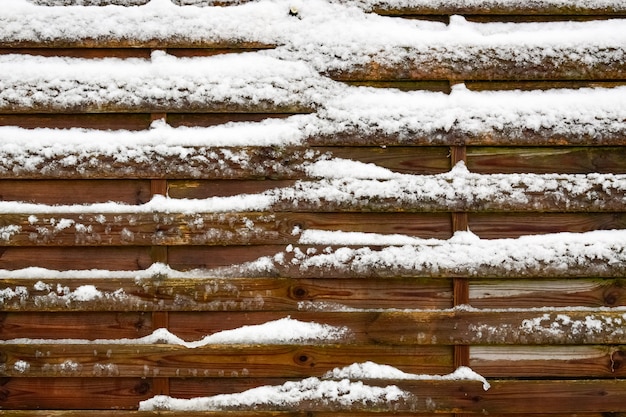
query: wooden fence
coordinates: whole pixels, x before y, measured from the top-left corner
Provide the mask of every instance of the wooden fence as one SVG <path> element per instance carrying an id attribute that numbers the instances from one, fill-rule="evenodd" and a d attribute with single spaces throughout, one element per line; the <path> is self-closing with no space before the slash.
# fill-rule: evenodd
<path id="1" fill-rule="evenodd" d="M 601 417 L 626 415 L 626 314 L 625 264 L 619 241 L 615 245 L 616 263 L 604 258 L 526 263 L 511 254 L 500 263 L 476 266 L 470 262 L 393 267 L 382 263 L 358 268 L 352 263 L 366 247 L 375 255 L 389 249 L 382 245 L 302 243 L 301 232 L 309 230 L 360 232 L 438 239 L 417 244 L 418 251 L 447 244 L 456 232 L 470 230 L 483 240 L 567 232 L 577 233 L 625 228 L 626 134 L 624 120 L 617 120 L 610 129 L 588 133 L 516 126 L 468 132 L 461 127 L 407 135 L 355 130 L 313 134 L 298 144 L 279 146 L 189 146 L 177 154 L 148 147 L 133 149 L 142 157 L 127 161 L 110 154 L 50 147 L 29 150 L 36 165 L 23 164 L 8 147 L 0 148 L 0 200 L 31 203 L 0 212 L 0 414 L 20 416 L 71 416 L 174 415 L 176 411 L 137 411 L 140 403 L 157 395 L 188 398 L 240 392 L 255 387 L 324 376 L 333 369 L 370 361 L 415 374 L 444 375 L 466 365 L 489 381 L 491 388 L 485 391 L 480 381 L 450 379 L 364 380 L 370 386 L 394 385 L 411 395 L 398 402 L 344 404 L 312 400 L 286 406 L 261 405 L 184 414 L 221 416 L 440 415 L 474 414 Z M 580 55 L 557 61 L 550 53 L 541 61 L 506 60 L 497 50 L 476 48 L 466 53 L 466 61 L 415 60 L 390 64 L 372 61 L 358 68 L 324 73 L 323 78 L 355 85 L 448 92 L 460 82 L 473 91 L 605 87 L 608 92 L 626 84 L 626 59 L 590 64 Z M 230 122 L 260 122 L 316 113 L 316 107 L 300 103 L 291 105 L 195 103 L 175 99 L 158 102 L 84 104 L 66 108 L 43 102 L 24 105 L 0 104 L 0 125 L 20 127 L 31 136 L 57 133 L 32 128 L 86 128 L 85 140 L 98 128 L 146 132 L 154 121 L 163 120 L 171 126 L 214 126 Z M 168 205 L 182 200 L 269 193 L 277 189 L 306 192 L 320 182 L 305 166 L 336 158 L 371 164 L 454 189 L 455 196 L 442 200 L 415 193 L 411 198 L 355 196 L 347 200 L 298 200 L 280 192 L 263 210 L 189 211 Z M 153 50 L 193 57 L 271 49 L 276 46 L 248 40 L 217 42 L 171 39 L 52 39 L 44 40 L 0 39 L 0 53 L 39 56 L 149 58 Z M 514 6 L 498 8 L 436 6 L 395 9 L 382 2 L 366 11 L 394 18 L 446 21 L 460 13 L 471 21 L 581 21 L 625 18 L 626 7 L 617 1 L 611 6 Z M 286 318 L 349 329 L 349 334 L 333 340 L 280 343 L 212 343 L 197 347 L 136 341 L 162 328 L 189 342 L 222 331 Z M 348 251 L 350 259 L 340 266 L 314 265 L 315 255 Z M 515 174 L 533 174 L 554 185 L 538 192 Z M 445 174 L 461 161 L 469 170 L 460 186 Z M 274 263 L 265 275 L 243 267 L 264 256 Z M 508 180 L 506 192 L 491 191 L 481 200 L 482 187 L 494 187 Z M 127 204 L 127 211 L 92 205 L 110 201 Z M 575 181 L 590 182 L 577 192 Z M 196 277 L 175 272 L 193 270 Z"/>

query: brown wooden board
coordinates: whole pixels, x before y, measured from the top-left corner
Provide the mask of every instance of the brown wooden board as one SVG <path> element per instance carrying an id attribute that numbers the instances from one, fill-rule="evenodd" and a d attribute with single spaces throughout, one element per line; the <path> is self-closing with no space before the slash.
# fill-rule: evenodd
<path id="1" fill-rule="evenodd" d="M 2 377 L 38 378 L 43 377 L 65 378 L 70 377 L 100 378 L 119 377 L 180 377 L 184 378 L 201 377 L 223 378 L 246 377 L 306 378 L 312 376 L 320 377 L 335 368 L 370 361 L 387 364 L 411 373 L 426 374 L 445 374 L 453 371 L 451 347 L 426 347 L 359 345 L 348 346 L 327 344 L 319 346 L 303 343 L 296 345 L 215 345 L 192 348 L 169 345 L 102 344 L 46 344 L 36 343 L 30 344 L 4 344 L 0 346 L 0 359 L 3 363 Z"/>
<path id="2" fill-rule="evenodd" d="M 70 181 L 62 180 L 47 180 L 1 179 L 0 184 L 0 201 L 18 201 L 41 204 L 61 205 L 72 204 L 86 204 L 113 201 L 128 204 L 143 204 L 150 200 L 150 180 L 82 180 L 78 179 Z"/>
<path id="3" fill-rule="evenodd" d="M 490 380 L 491 388 L 485 392 L 480 381 L 364 381 L 372 385 L 385 386 L 392 384 L 413 394 L 409 401 L 389 404 L 376 407 L 360 404 L 341 408 L 334 404 L 319 405 L 307 404 L 300 404 L 299 409 L 354 411 L 376 410 L 382 413 L 391 413 L 410 410 L 416 413 L 437 411 L 442 412 L 489 414 L 503 414 L 507 413 L 530 415 L 534 413 L 591 413 L 621 411 L 625 405 L 626 384 L 624 380 L 547 380 L 543 381 L 523 380 Z M 199 379 L 174 379 L 172 383 L 172 396 L 179 398 L 186 398 L 213 394 L 211 381 Z M 252 386 L 246 383 L 242 388 L 234 391 L 241 391 Z M 263 381 L 273 385 L 280 385 L 280 382 Z"/>
<path id="4" fill-rule="evenodd" d="M 309 229 L 335 231 L 371 232 L 389 234 L 404 234 L 409 236 L 447 238 L 451 236 L 449 217 L 444 213 L 431 215 L 417 213 L 379 214 L 359 213 L 354 215 L 333 213 L 248 213 L 202 213 L 196 214 L 158 213 L 143 213 L 85 214 L 61 213 L 46 215 L 12 214 L 0 214 L 0 228 L 19 228 L 12 232 L 4 232 L 0 246 L 74 246 L 173 245 L 214 245 L 297 244 L 301 234 Z"/>
<path id="5" fill-rule="evenodd" d="M 626 153 L 623 148 L 613 147 L 570 147 L 548 148 L 516 148 L 492 147 L 488 148 L 476 147 L 467 147 L 467 166 L 470 171 L 484 174 L 499 173 L 536 173 L 540 174 L 549 173 L 583 174 L 592 172 L 621 174 L 626 173 Z"/>
<path id="6" fill-rule="evenodd" d="M 31 155 L 36 162 L 25 164 L 20 160 L 15 160 L 13 153 L 0 162 L 0 178 L 33 179 L 136 178 L 201 179 L 308 179 L 307 167 L 312 163 L 333 158 L 349 159 L 363 163 L 374 164 L 397 172 L 411 174 L 437 174 L 450 170 L 449 151 L 448 147 L 282 147 L 176 147 L 172 149 L 156 146 L 129 147 L 129 152 L 135 152 L 141 156 L 129 161 L 110 153 L 92 153 L 69 149 L 62 152 L 54 149 Z"/>
<path id="7" fill-rule="evenodd" d="M 32 267 L 38 267 L 56 270 L 108 269 L 113 270 L 140 270 L 148 268 L 152 263 L 150 252 L 150 247 L 129 246 L 125 247 L 95 247 L 0 247 L 0 269 L 14 270 Z"/>
<path id="8" fill-rule="evenodd" d="M 0 308 L 5 311 L 23 312 L 30 311 L 101 311 L 294 311 L 314 303 L 323 303 L 331 308 L 347 307 L 354 308 L 418 308 L 427 309 L 448 308 L 452 306 L 452 295 L 451 282 L 443 279 L 431 280 L 410 278 L 378 280 L 358 279 L 301 279 L 267 278 L 252 279 L 242 278 L 200 278 L 182 279 L 160 276 L 136 279 L 97 278 L 81 279 L 0 279 Z M 71 294 L 86 284 L 99 292 L 100 296 L 83 300 Z"/>
<path id="9" fill-rule="evenodd" d="M 151 378 L 41 378 L 11 378 L 5 377 L 0 379 L 0 408 L 4 410 L 23 409 L 49 409 L 56 410 L 79 409 L 123 409 L 130 410 L 137 409 L 139 402 L 155 395 Z"/>
<path id="10" fill-rule="evenodd" d="M 22 338 L 67 339 L 92 339 L 139 338 L 150 334 L 157 328 L 153 322 L 151 313 L 141 312 L 119 312 L 111 311 L 89 312 L 80 312 L 67 309 L 63 312 L 0 312 L 0 340 L 7 340 Z"/>
<path id="11" fill-rule="evenodd" d="M 531 377 L 552 378 L 623 378 L 626 374 L 626 348 L 622 346 L 534 346 L 530 347 L 522 346 L 471 346 L 470 351 L 470 365 L 472 369 L 487 378 L 527 378 Z"/>
<path id="12" fill-rule="evenodd" d="M 626 283 L 622 278 L 614 279 L 571 279 L 566 278 L 559 280 L 542 279 L 538 280 L 470 280 L 469 304 L 477 308 L 539 308 L 547 306 L 556 307 L 578 306 L 583 307 L 620 307 L 626 305 Z"/>
<path id="13" fill-rule="evenodd" d="M 287 314 L 294 320 L 318 322 L 349 329 L 349 335 L 345 337 L 352 343 L 365 343 L 401 345 L 543 345 L 547 344 L 568 345 L 619 344 L 623 342 L 626 332 L 624 313 L 620 311 L 587 310 L 560 308 L 548 310 L 485 310 L 399 311 L 331 312 L 327 310 L 295 312 Z M 248 325 L 261 324 L 282 318 L 288 315 L 275 312 L 215 312 L 209 315 L 190 312 L 171 312 L 169 318 L 170 331 L 186 340 L 198 340 L 207 334 Z"/>
<path id="14" fill-rule="evenodd" d="M 531 215 L 527 213 L 468 213 L 469 229 L 475 234 L 484 239 L 509 238 L 515 238 L 525 235 L 534 235 L 565 232 L 580 233 L 598 230 L 626 229 L 626 212 L 602 213 L 586 212 L 588 213 L 535 213 Z"/>
<path id="15" fill-rule="evenodd" d="M 134 131 L 146 129 L 150 126 L 150 114 L 144 113 L 117 114 L 113 113 L 71 114 L 55 113 L 53 114 L 0 114 L 0 126 L 17 126 L 30 129 L 37 128 L 55 128 L 57 129 L 78 128 L 109 130 L 121 130 L 121 129 Z"/>

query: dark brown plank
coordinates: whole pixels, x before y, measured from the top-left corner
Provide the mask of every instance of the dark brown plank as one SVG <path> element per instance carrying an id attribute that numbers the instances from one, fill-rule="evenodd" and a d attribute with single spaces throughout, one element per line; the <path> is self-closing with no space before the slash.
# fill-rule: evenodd
<path id="1" fill-rule="evenodd" d="M 626 80 L 556 80 L 505 80 L 501 81 L 495 80 L 469 80 L 464 83 L 469 90 L 478 91 L 515 90 L 529 91 L 527 90 L 544 90 L 560 88 L 570 89 L 591 88 L 611 88 L 626 85 Z"/>
<path id="2" fill-rule="evenodd" d="M 56 270 L 107 269 L 114 270 L 137 270 L 146 269 L 152 264 L 149 247 L 75 247 L 71 248 L 63 247 L 32 247 L 28 248 L 22 247 L 0 247 L 0 269 L 6 269 L 13 270 L 32 267 L 38 267 Z"/>
<path id="3" fill-rule="evenodd" d="M 146 129 L 150 126 L 150 115 L 145 113 L 117 114 L 71 114 L 56 113 L 52 114 L 0 114 L 0 126 L 18 126 L 24 128 L 75 128 L 98 129 L 105 130 L 109 129 L 116 130 L 120 129 L 136 131 Z"/>
<path id="4" fill-rule="evenodd" d="M 67 339 L 95 339 L 136 338 L 145 336 L 153 332 L 157 328 L 153 326 L 151 314 L 142 312 L 111 312 L 107 311 L 89 312 L 68 311 L 63 312 L 0 312 L 0 339 L 5 340 L 20 338 Z"/>
<path id="5" fill-rule="evenodd" d="M 569 346 L 565 347 L 555 346 L 528 347 L 524 346 L 481 346 L 470 348 L 470 365 L 472 369 L 487 378 L 527 378 L 531 377 L 552 378 L 623 378 L 626 373 L 626 348 L 622 346 Z"/>
<path id="6" fill-rule="evenodd" d="M 19 201 L 42 204 L 58 205 L 73 204 L 84 204 L 113 201 L 128 204 L 142 204 L 150 200 L 150 180 L 74 180 L 70 181 L 58 180 L 13 180 L 5 179 L 0 181 L 0 200 L 9 201 Z"/>
<path id="7" fill-rule="evenodd" d="M 61 48 L 49 47 L 44 44 L 40 44 L 29 47 L 0 47 L 0 54 L 20 54 L 42 56 L 60 56 L 78 58 L 120 58 L 124 59 L 129 58 L 138 58 L 149 59 L 151 54 L 152 49 L 148 48 L 108 48 L 104 47 L 84 48 Z"/>
<path id="8" fill-rule="evenodd" d="M 190 39 L 182 37 L 165 39 L 155 39 L 119 38 L 102 36 L 97 38 L 84 37 L 80 39 L 60 38 L 45 39 L 45 41 L 31 40 L 3 39 L 0 43 L 0 48 L 9 50 L 18 49 L 30 49 L 51 48 L 62 50 L 84 49 L 88 50 L 131 49 L 158 50 L 167 49 L 213 49 L 224 51 L 234 50 L 235 52 L 246 51 L 254 51 L 275 48 L 275 45 L 255 41 L 237 40 L 221 40 L 211 41 L 204 39 Z"/>
<path id="9" fill-rule="evenodd" d="M 567 345 L 621 344 L 626 331 L 622 312 L 595 310 L 583 311 L 564 308 L 551 311 L 517 310 L 482 310 L 466 311 L 460 310 L 393 312 L 372 312 L 310 311 L 289 313 L 292 319 L 322 323 L 340 327 L 346 326 L 350 331 L 350 343 L 373 343 L 399 345 L 503 345 L 540 345 L 544 344 Z M 238 328 L 245 325 L 261 324 L 281 318 L 280 312 L 243 312 L 213 313 L 209 316 L 191 312 L 171 312 L 170 317 L 170 331 L 187 340 L 197 340 L 216 331 Z"/>
<path id="10" fill-rule="evenodd" d="M 619 212 L 615 213 L 534 213 L 530 215 L 526 213 L 469 213 L 469 227 L 472 232 L 484 239 L 515 238 L 525 235 L 533 235 L 566 232 L 579 233 L 597 230 L 626 229 L 626 213 Z"/>
<path id="11" fill-rule="evenodd" d="M 168 113 L 166 117 L 167 123 L 173 127 L 188 126 L 198 126 L 207 127 L 232 122 L 259 122 L 269 118 L 286 118 L 292 116 L 287 113 L 258 113 L 254 114 L 238 113 Z"/>
<path id="12" fill-rule="evenodd" d="M 626 153 L 623 148 L 611 147 L 575 147 L 545 148 L 490 148 L 468 147 L 467 166 L 470 171 L 483 174 L 500 173 L 535 173 L 540 174 L 551 173 L 584 174 L 593 172 L 621 174 L 626 173 Z"/>
<path id="13" fill-rule="evenodd" d="M 4 232 L 0 246 L 112 246 L 135 245 L 139 246 L 154 245 L 239 245 L 262 244 L 297 244 L 301 234 L 310 229 L 317 230 L 395 234 L 426 238 L 433 237 L 446 239 L 451 236 L 449 217 L 445 214 L 398 213 L 393 215 L 388 213 L 375 214 L 365 213 L 348 214 L 322 213 L 318 216 L 314 213 L 233 213 L 169 214 L 151 213 L 80 214 L 58 213 L 52 215 L 0 214 L 0 228 L 19 228 L 13 233 Z"/>
<path id="14" fill-rule="evenodd" d="M 530 415 L 534 414 L 599 413 L 623 409 L 626 386 L 624 380 L 548 380 L 544 381 L 522 380 L 500 380 L 490 381 L 491 387 L 488 391 L 484 391 L 481 382 L 468 381 L 366 381 L 369 385 L 384 386 L 393 384 L 412 394 L 407 401 L 393 402 L 379 405 L 376 409 L 380 412 L 393 413 L 397 411 L 411 410 L 415 413 L 432 412 L 434 407 L 438 412 L 470 413 L 502 415 L 508 413 Z M 180 398 L 210 395 L 212 382 L 199 379 L 177 380 L 172 381 L 173 396 Z M 355 411 L 371 410 L 371 406 L 356 403 L 349 406 L 340 407 L 334 403 L 321 404 L 299 404 L 300 409 Z M 240 391 L 252 387 L 244 380 Z"/>
<path id="15" fill-rule="evenodd" d="M 453 371 L 451 347 L 423 347 L 356 345 L 349 346 L 339 345 L 314 346 L 305 344 L 295 345 L 214 345 L 190 349 L 185 347 L 168 345 L 66 344 L 61 345 L 36 343 L 25 345 L 7 344 L 0 346 L 0 358 L 6 367 L 2 376 L 28 378 L 50 377 L 61 378 L 74 377 L 97 378 L 126 377 L 201 377 L 224 378 L 242 377 L 259 378 L 271 377 L 282 378 L 306 378 L 312 376 L 322 377 L 326 372 L 335 368 L 368 361 L 390 365 L 411 373 L 445 374 Z M 27 367 L 18 365 L 28 363 Z"/>
<path id="16" fill-rule="evenodd" d="M 119 417 L 154 417 L 155 415 L 167 417 L 180 415 L 175 411 L 170 412 L 164 411 L 156 413 L 152 411 L 134 411 L 126 410 L 122 411 L 112 410 L 66 410 L 62 411 L 52 410 L 18 410 L 4 411 L 0 410 L 0 415 L 10 415 L 16 417 Z M 344 413 L 340 411 L 334 412 L 290 411 L 252 411 L 239 410 L 235 411 L 187 411 L 184 413 L 186 417 L 331 417 L 338 416 L 370 416 L 372 417 L 380 415 L 377 411 L 350 412 Z M 421 413 L 420 417 L 456 417 L 452 414 L 433 414 Z M 413 417 L 416 415 L 411 412 L 394 412 L 393 417 Z M 605 417 L 598 414 L 585 414 L 580 417 Z M 549 417 L 578 417 L 571 415 L 552 415 Z M 546 417 L 542 415 L 538 417 Z"/>
<path id="17" fill-rule="evenodd" d="M 0 407 L 5 410 L 22 409 L 54 409 L 58 410 L 75 409 L 119 409 L 132 410 L 137 408 L 140 401 L 147 399 L 155 395 L 152 389 L 152 382 L 150 378 L 73 378 L 0 378 Z"/>
<path id="18" fill-rule="evenodd" d="M 131 161 L 116 158 L 108 153 L 88 153 L 69 149 L 61 153 L 57 150 L 45 149 L 37 153 L 37 164 L 30 161 L 25 162 L 12 153 L 0 161 L 0 176 L 6 178 L 58 179 L 103 178 L 132 178 L 265 179 L 307 179 L 307 164 L 334 158 L 349 159 L 386 168 L 395 172 L 417 174 L 437 174 L 450 170 L 449 151 L 447 147 L 320 147 L 316 148 L 302 147 L 221 147 L 177 147 L 173 150 L 156 146 L 129 146 L 126 151 L 140 156 Z M 35 156 L 31 150 L 26 156 L 31 157 Z"/>
<path id="19" fill-rule="evenodd" d="M 0 289 L 3 295 L 0 306 L 5 311 L 64 311 L 70 308 L 74 311 L 201 311 L 295 311 L 318 303 L 337 308 L 342 306 L 356 308 L 411 308 L 434 309 L 451 307 L 451 283 L 445 279 L 429 280 L 412 278 L 379 280 L 353 279 L 344 280 L 263 278 L 257 279 L 235 278 L 226 279 L 200 278 L 183 279 L 161 276 L 138 279 L 133 278 L 121 279 L 112 278 L 88 279 L 0 279 Z M 72 296 L 76 290 L 87 283 L 101 293 L 100 297 L 82 300 Z"/>
<path id="20" fill-rule="evenodd" d="M 255 194 L 264 192 L 273 189 L 291 187 L 296 183 L 296 180 L 195 180 L 175 180 L 168 180 L 168 185 L 169 189 L 168 194 L 171 198 L 182 198 L 197 199 L 215 197 L 227 197 L 242 194 Z"/>
<path id="21" fill-rule="evenodd" d="M 469 303 L 476 308 L 539 308 L 547 306 L 558 307 L 576 306 L 587 307 L 618 307 L 626 305 L 626 284 L 622 278 L 605 280 L 599 279 L 565 279 L 559 280 L 517 280 L 513 281 L 493 280 L 472 280 L 470 284 L 470 298 Z"/>

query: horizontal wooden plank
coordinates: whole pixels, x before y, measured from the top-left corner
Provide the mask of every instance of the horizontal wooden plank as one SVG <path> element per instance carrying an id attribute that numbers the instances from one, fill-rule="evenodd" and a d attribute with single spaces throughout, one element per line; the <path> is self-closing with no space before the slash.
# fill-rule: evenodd
<path id="1" fill-rule="evenodd" d="M 0 126 L 17 126 L 30 129 L 35 128 L 70 128 L 72 127 L 90 129 L 122 129 L 134 131 L 148 129 L 151 122 L 149 113 L 140 113 L 118 114 L 112 113 L 108 114 L 104 113 L 98 114 L 73 114 L 55 113 L 53 114 L 0 114 Z"/>
<path id="2" fill-rule="evenodd" d="M 468 213 L 468 220 L 469 230 L 484 239 L 516 238 L 526 235 L 534 235 L 565 232 L 581 233 L 598 230 L 626 229 L 626 213 L 621 212 L 611 213 L 535 213 L 531 214 L 527 213 Z"/>
<path id="3" fill-rule="evenodd" d="M 626 154 L 622 148 L 614 147 L 591 147 L 527 148 L 495 148 L 467 147 L 467 166 L 470 171 L 483 174 L 500 173 L 558 173 L 581 174 L 594 172 L 619 174 L 626 173 Z"/>
<path id="4" fill-rule="evenodd" d="M 137 409 L 139 402 L 158 394 L 153 389 L 153 382 L 151 378 L 125 378 L 118 378 L 4 378 L 0 379 L 0 390 L 4 393 L 0 397 L 0 407 L 9 414 L 15 409 L 51 409 L 55 410 L 80 409 L 101 409 L 132 410 Z"/>
<path id="5" fill-rule="evenodd" d="M 626 14 L 626 6 L 621 2 L 616 0 L 605 2 L 585 2 L 569 3 L 554 1 L 519 2 L 495 2 L 487 0 L 470 2 L 466 1 L 425 1 L 405 3 L 400 6 L 397 2 L 382 0 L 371 2 L 361 2 L 367 5 L 367 10 L 373 11 L 379 14 L 391 16 L 396 15 L 438 15 L 442 14 L 451 15 L 457 14 L 466 15 L 576 15 L 616 15 L 620 16 Z"/>
<path id="6" fill-rule="evenodd" d="M 126 246 L 124 247 L 75 247 L 71 248 L 65 247 L 0 247 L 0 269 L 12 270 L 33 267 L 39 267 L 54 270 L 70 270 L 101 269 L 117 271 L 122 270 L 138 270 L 147 269 L 153 263 L 150 252 L 150 247 Z"/>
<path id="7" fill-rule="evenodd" d="M 584 310 L 561 308 L 546 310 L 481 310 L 467 311 L 459 310 L 395 312 L 383 311 L 347 312 L 322 310 L 289 313 L 293 319 L 323 323 L 341 327 L 346 326 L 350 331 L 349 340 L 354 343 L 365 343 L 401 345 L 540 345 L 544 344 L 569 345 L 622 344 L 626 329 L 623 325 L 626 321 L 623 311 Z M 260 324 L 281 318 L 278 312 L 243 312 L 213 313 L 209 316 L 191 312 L 170 312 L 169 317 L 169 330 L 185 340 L 197 340 L 205 335 L 218 331 L 254 324 Z"/>
<path id="8" fill-rule="evenodd" d="M 297 244 L 300 234 L 309 229 L 335 231 L 395 234 L 426 238 L 433 237 L 446 239 L 451 236 L 451 222 L 448 214 L 399 213 L 395 214 L 383 213 L 378 214 L 366 213 L 345 214 L 335 213 L 205 213 L 201 214 L 159 213 L 149 213 L 81 214 L 59 213 L 43 216 L 24 214 L 0 214 L 0 229 L 3 233 L 0 246 L 112 246 L 135 245 L 139 246 L 156 245 L 218 245 Z"/>
<path id="9" fill-rule="evenodd" d="M 176 411 L 134 411 L 126 410 L 122 411 L 108 410 L 66 410 L 62 411 L 56 410 L 18 410 L 4 411 L 0 410 L 0 415 L 9 415 L 17 417 L 73 417 L 77 416 L 94 417 L 147 417 L 162 416 L 166 417 L 179 415 Z M 325 412 L 303 411 L 247 411 L 186 411 L 184 416 L 191 417 L 280 417 L 313 417 L 354 416 L 376 416 L 381 414 L 377 411 L 365 411 L 359 412 L 349 411 L 345 413 L 341 411 Z M 607 417 L 601 413 L 561 413 L 555 414 L 535 413 L 529 414 L 525 416 L 534 417 Z M 434 414 L 426 413 L 419 413 L 420 417 L 455 417 L 455 414 L 438 413 Z M 414 417 L 415 413 L 410 411 L 404 412 L 395 411 L 393 417 Z M 511 417 L 511 414 L 489 414 L 493 417 Z M 612 417 L 624 417 L 622 413 L 612 413 Z"/>
<path id="10" fill-rule="evenodd" d="M 65 310 L 57 312 L 36 313 L 28 312 L 7 312 L 0 313 L 0 339 L 5 340 L 17 338 L 30 338 L 35 337 L 47 339 L 65 338 L 70 339 L 86 339 L 102 338 L 106 339 L 125 338 L 138 338 L 146 336 L 153 332 L 157 328 L 150 313 L 140 312 L 119 312 L 112 311 L 96 312 L 82 312 Z"/>
<path id="11" fill-rule="evenodd" d="M 576 306 L 587 307 L 617 307 L 626 305 L 626 286 L 622 279 L 569 279 L 565 278 L 561 280 L 551 280 L 547 279 L 537 280 L 471 280 L 469 284 L 469 303 L 476 308 L 539 308 L 547 306 L 558 307 Z"/>
<path id="12" fill-rule="evenodd" d="M 61 205 L 72 204 L 84 204 L 113 201 L 128 204 L 143 204 L 150 200 L 150 180 L 83 180 L 77 179 L 69 181 L 63 180 L 48 180 L 2 179 L 0 183 L 0 201 L 20 201 L 41 204 Z"/>
<path id="13" fill-rule="evenodd" d="M 556 80 L 470 80 L 463 82 L 469 90 L 476 91 L 518 90 L 524 91 L 558 89 L 556 88 L 567 89 L 596 88 L 612 88 L 626 85 L 626 80 Z"/>
<path id="14" fill-rule="evenodd" d="M 192 39 L 174 36 L 163 38 L 143 39 L 131 37 L 100 36 L 96 38 L 92 38 L 87 35 L 79 38 L 55 37 L 44 41 L 28 39 L 17 39 L 7 38 L 0 40 L 0 48 L 8 50 L 17 49 L 37 49 L 52 48 L 60 50 L 81 49 L 87 50 L 122 49 L 140 49 L 149 50 L 154 49 L 165 50 L 182 48 L 187 49 L 194 49 L 198 48 L 222 51 L 234 50 L 235 52 L 273 49 L 277 45 L 252 40 L 238 39 L 210 39 L 199 37 Z"/>
<path id="15" fill-rule="evenodd" d="M 19 312 L 32 311 L 66 311 L 69 307 L 73 311 L 250 311 L 258 310 L 297 311 L 303 304 L 324 303 L 330 306 L 356 308 L 414 308 L 431 309 L 450 308 L 452 304 L 452 290 L 450 281 L 417 279 L 413 278 L 377 280 L 358 279 L 295 279 L 273 278 L 248 279 L 244 278 L 221 279 L 201 277 L 186 279 L 155 277 L 141 279 L 129 278 L 123 279 L 109 278 L 49 279 L 43 278 L 27 279 L 0 279 L 0 306 L 2 310 Z M 100 295 L 93 298 L 80 299 L 77 290 L 86 284 Z"/>
<path id="16" fill-rule="evenodd" d="M 35 344 L 22 345 L 5 344 L 0 347 L 0 359 L 5 367 L 0 372 L 2 377 L 23 377 L 27 378 L 48 377 L 64 378 L 71 377 L 205 377 L 220 378 L 249 377 L 304 378 L 312 376 L 320 377 L 333 368 L 369 361 L 390 365 L 411 373 L 446 374 L 453 371 L 452 347 L 421 347 L 358 345 L 348 346 L 336 345 L 314 346 L 305 344 L 293 345 L 264 345 L 244 346 L 214 345 L 190 349 L 185 347 L 165 345 L 54 344 Z"/>
<path id="17" fill-rule="evenodd" d="M 13 179 L 74 179 L 99 178 L 238 179 L 272 179 L 277 180 L 310 178 L 306 171 L 311 164 L 333 158 L 348 159 L 367 164 L 373 164 L 396 172 L 410 174 L 436 174 L 448 171 L 450 167 L 449 149 L 445 147 L 314 147 L 233 147 L 140 145 L 134 146 L 120 146 L 113 150 L 87 152 L 70 145 L 63 147 L 55 143 L 52 147 L 44 147 L 40 150 L 29 149 L 21 152 L 13 147 L 6 150 L 6 158 L 0 158 L 0 178 Z M 132 160 L 115 155 L 135 155 Z M 24 159 L 17 156 L 24 153 Z"/>
<path id="18" fill-rule="evenodd" d="M 378 404 L 374 407 L 369 404 L 355 403 L 342 407 L 335 403 L 317 404 L 300 404 L 298 408 L 306 410 L 358 411 L 375 410 L 384 413 L 392 413 L 410 410 L 415 413 L 438 411 L 443 412 L 487 414 L 502 415 L 508 413 L 530 415 L 534 413 L 547 414 L 570 413 L 583 416 L 587 413 L 612 412 L 616 410 L 623 411 L 626 388 L 625 380 L 550 380 L 542 381 L 490 380 L 491 388 L 484 392 L 481 382 L 461 381 L 366 381 L 367 385 L 384 386 L 392 384 L 412 394 L 406 402 L 394 402 Z M 198 379 L 176 379 L 171 381 L 171 396 L 178 398 L 184 398 L 211 395 L 211 382 Z"/>
<path id="19" fill-rule="evenodd" d="M 584 378 L 623 378 L 626 373 L 626 346 L 535 346 L 531 347 L 521 346 L 471 346 L 470 351 L 470 365 L 472 369 L 487 378 Z"/>
<path id="20" fill-rule="evenodd" d="M 580 53 L 576 56 L 566 47 L 555 46 L 555 56 L 542 55 L 542 47 L 534 46 L 521 47 L 514 51 L 510 50 L 510 56 L 503 52 L 507 47 L 485 47 L 465 48 L 466 56 L 455 56 L 451 60 L 443 48 L 439 50 L 435 47 L 428 51 L 408 51 L 405 58 L 391 64 L 385 61 L 374 58 L 368 63 L 347 69 L 326 71 L 329 77 L 341 81 L 384 80 L 462 80 L 466 81 L 481 80 L 495 80 L 499 81 L 510 80 L 624 80 L 626 76 L 626 64 L 616 56 L 611 58 L 614 48 L 599 48 L 591 53 Z M 529 62 L 519 56 L 530 56 L 538 58 Z M 590 66 L 589 60 L 597 62 Z"/>

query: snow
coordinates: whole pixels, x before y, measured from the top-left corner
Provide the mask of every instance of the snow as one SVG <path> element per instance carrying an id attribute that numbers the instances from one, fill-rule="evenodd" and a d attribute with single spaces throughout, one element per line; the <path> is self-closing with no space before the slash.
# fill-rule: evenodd
<path id="1" fill-rule="evenodd" d="M 433 381 L 450 380 L 477 381 L 482 382 L 485 390 L 489 389 L 489 384 L 484 378 L 467 367 L 460 367 L 453 373 L 446 375 L 417 375 L 405 373 L 396 368 L 371 362 L 353 364 L 345 368 L 337 368 L 325 374 L 322 379 L 313 377 L 276 386 L 262 386 L 239 393 L 187 399 L 181 399 L 160 395 L 140 403 L 140 410 L 204 411 L 237 408 L 257 408 L 261 406 L 284 407 L 296 405 L 304 401 L 313 401 L 328 405 L 347 407 L 354 405 L 384 405 L 411 398 L 412 394 L 402 390 L 393 384 L 383 387 L 366 385 L 362 380 L 372 379 L 381 380 L 422 380 Z"/>

